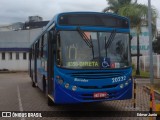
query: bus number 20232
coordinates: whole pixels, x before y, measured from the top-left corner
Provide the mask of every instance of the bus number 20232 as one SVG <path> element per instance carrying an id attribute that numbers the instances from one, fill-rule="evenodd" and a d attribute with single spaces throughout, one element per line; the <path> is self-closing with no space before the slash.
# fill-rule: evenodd
<path id="1" fill-rule="evenodd" d="M 118 77 L 112 78 L 112 83 L 114 83 L 124 81 L 126 80 L 126 76 L 120 76 L 122 77 Z"/>

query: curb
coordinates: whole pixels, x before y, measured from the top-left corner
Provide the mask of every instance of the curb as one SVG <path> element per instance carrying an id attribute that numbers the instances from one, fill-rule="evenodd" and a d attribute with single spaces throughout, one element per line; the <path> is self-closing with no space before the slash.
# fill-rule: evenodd
<path id="1" fill-rule="evenodd" d="M 139 76 L 133 76 L 133 78 L 140 78 L 149 79 L 149 77 Z"/>
<path id="2" fill-rule="evenodd" d="M 156 99 L 160 100 L 160 92 L 159 92 L 156 90 L 154 90 L 155 98 Z M 151 88 L 145 85 L 144 87 L 143 85 L 143 90 L 147 92 L 149 95 L 150 93 Z"/>
<path id="3" fill-rule="evenodd" d="M 29 72 L 27 71 L 0 71 L 0 74 L 4 74 L 11 73 L 18 73 Z"/>
<path id="4" fill-rule="evenodd" d="M 0 73 L 16 73 L 16 71 L 0 71 Z"/>

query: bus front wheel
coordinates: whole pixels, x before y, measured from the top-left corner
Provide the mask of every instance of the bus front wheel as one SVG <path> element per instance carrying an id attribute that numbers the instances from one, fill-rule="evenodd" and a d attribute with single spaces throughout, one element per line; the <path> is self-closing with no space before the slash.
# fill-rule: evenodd
<path id="1" fill-rule="evenodd" d="M 48 96 L 48 106 L 51 106 L 55 105 L 52 99 Z"/>

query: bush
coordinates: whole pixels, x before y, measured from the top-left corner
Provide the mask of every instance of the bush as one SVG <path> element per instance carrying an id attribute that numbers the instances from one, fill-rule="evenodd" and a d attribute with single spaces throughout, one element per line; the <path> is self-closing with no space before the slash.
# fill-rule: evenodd
<path id="1" fill-rule="evenodd" d="M 132 64 L 132 69 L 135 70 L 135 66 L 136 65 Z"/>

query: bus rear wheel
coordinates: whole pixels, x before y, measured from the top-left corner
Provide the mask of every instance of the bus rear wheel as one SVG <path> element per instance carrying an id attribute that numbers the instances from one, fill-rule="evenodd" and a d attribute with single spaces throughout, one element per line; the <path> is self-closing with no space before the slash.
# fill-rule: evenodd
<path id="1" fill-rule="evenodd" d="M 33 81 L 32 83 L 32 87 L 36 87 L 35 83 Z"/>
<path id="2" fill-rule="evenodd" d="M 46 82 L 45 77 L 44 75 L 42 79 L 43 85 L 43 91 L 46 95 Z"/>

